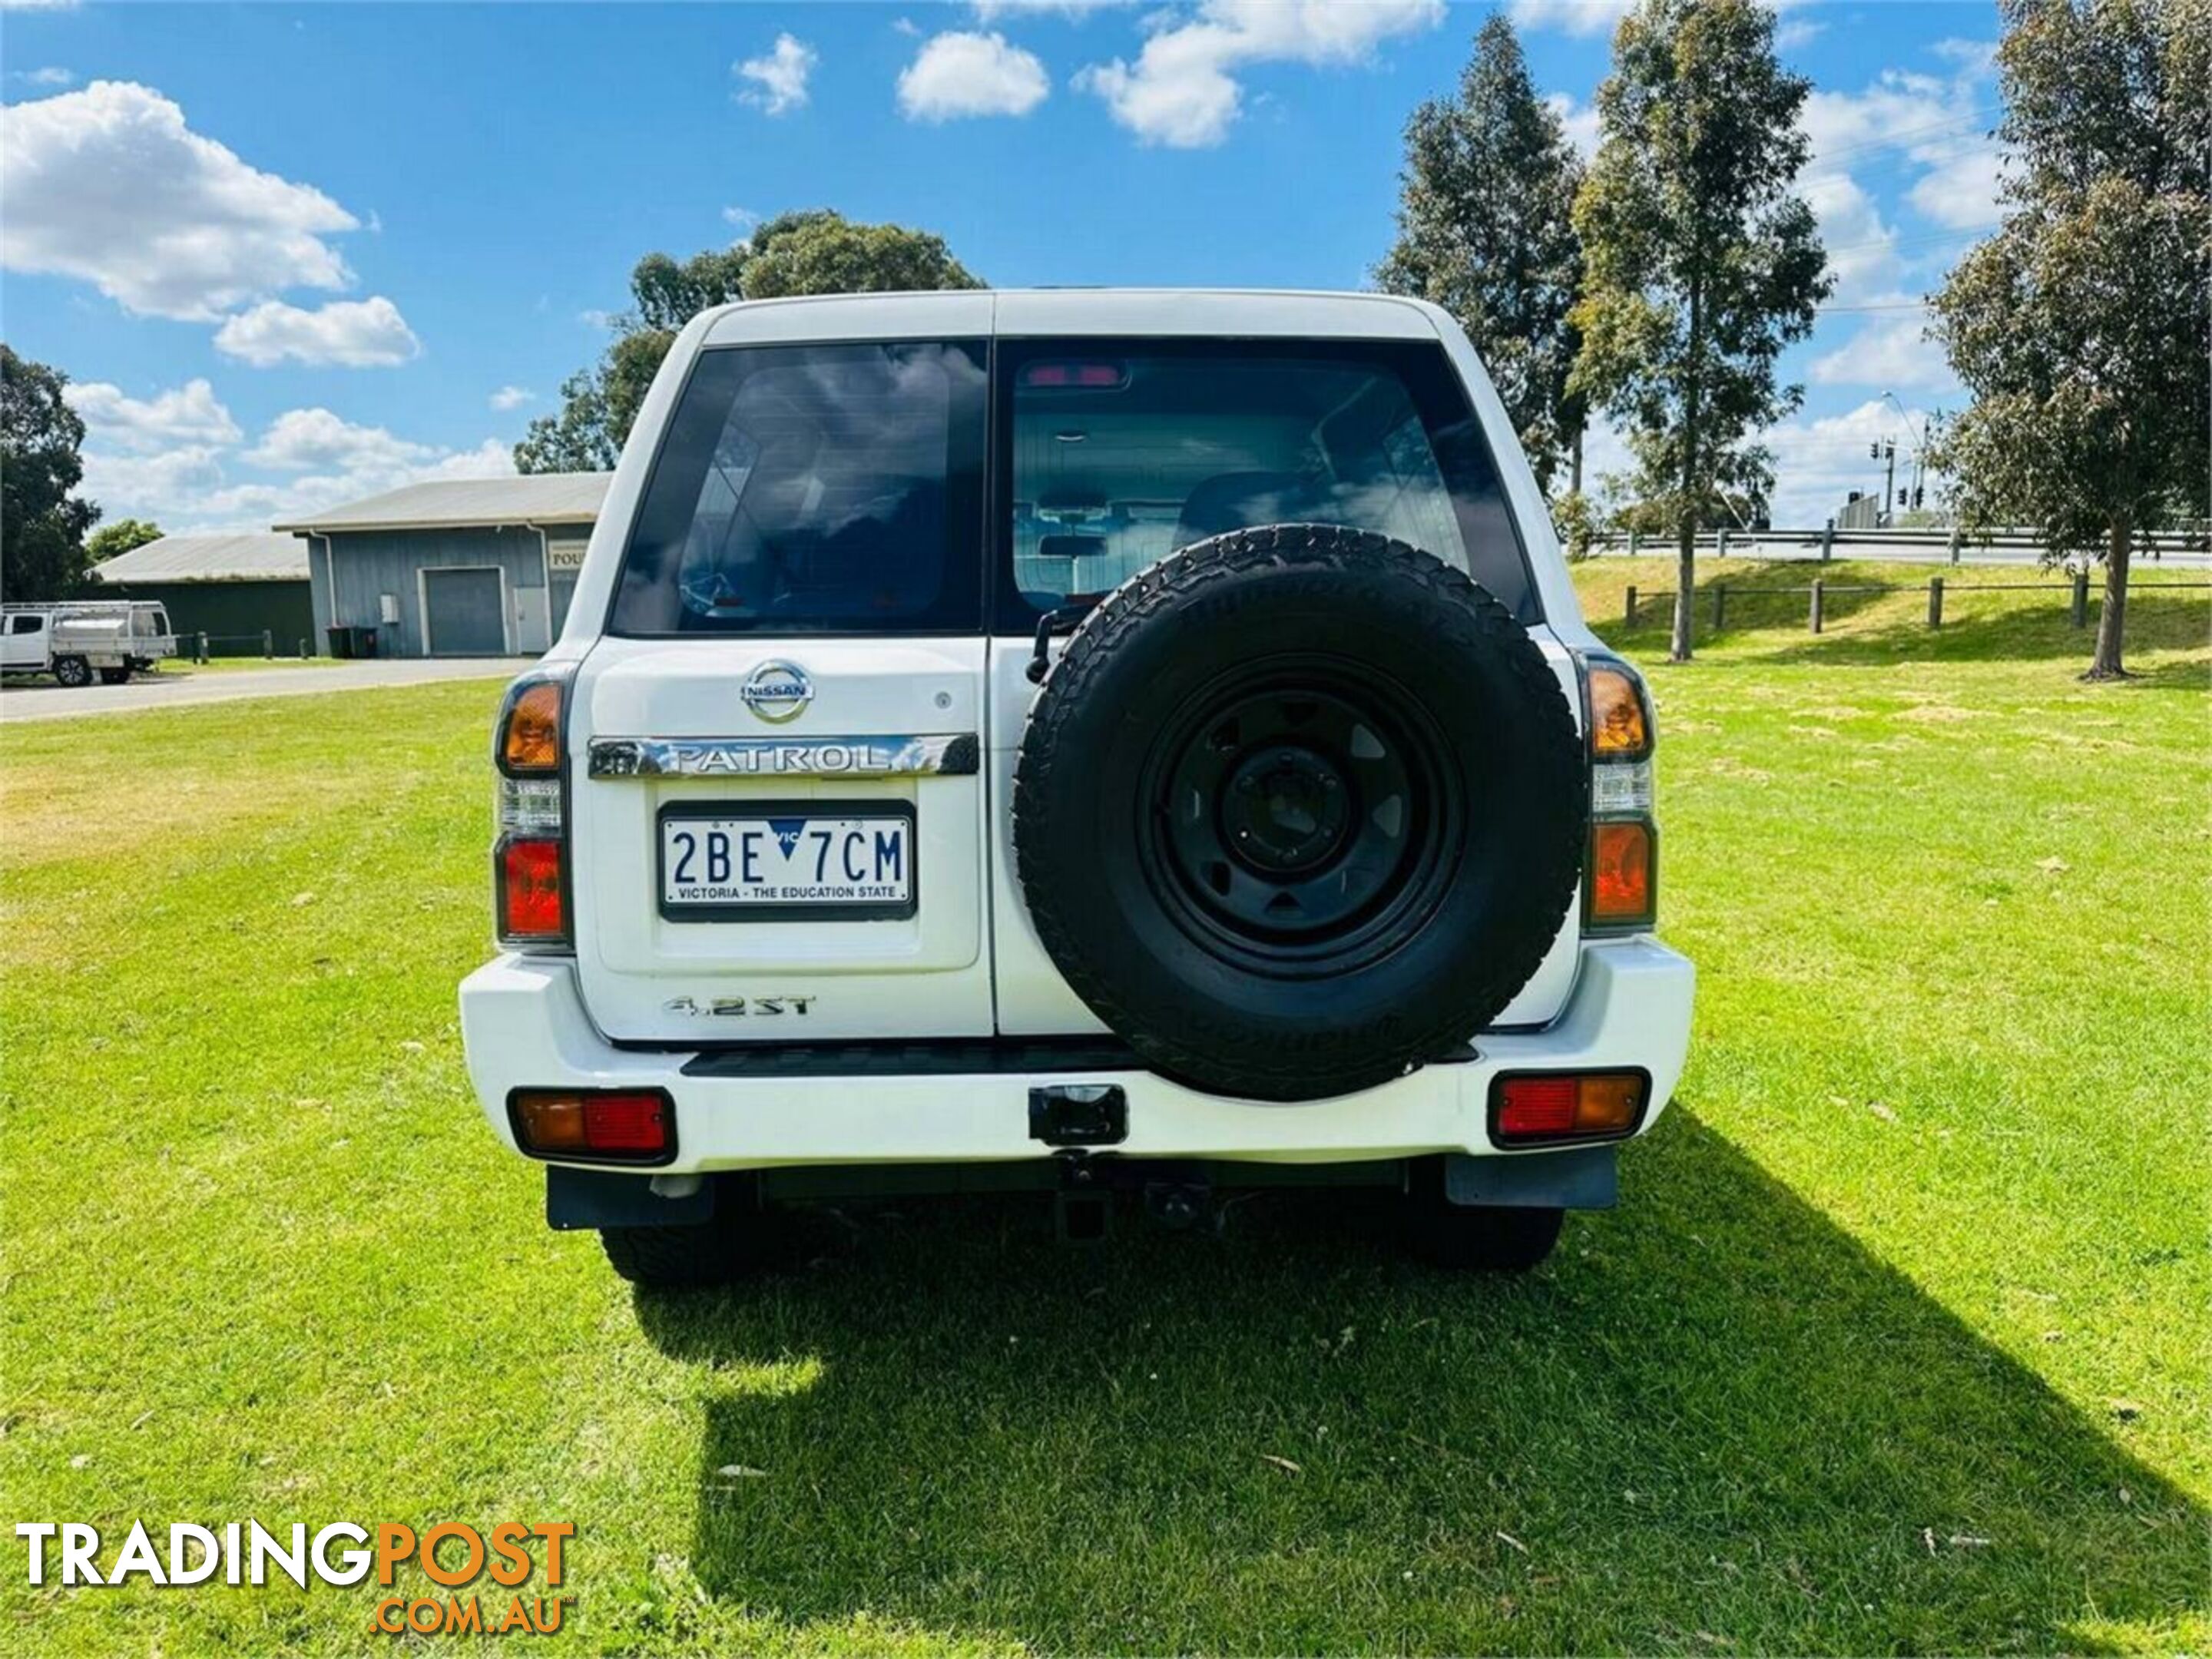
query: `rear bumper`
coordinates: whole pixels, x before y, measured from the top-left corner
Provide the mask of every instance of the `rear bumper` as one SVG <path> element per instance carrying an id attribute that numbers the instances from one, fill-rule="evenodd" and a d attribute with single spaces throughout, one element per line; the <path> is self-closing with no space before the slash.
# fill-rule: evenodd
<path id="1" fill-rule="evenodd" d="M 1127 1135 L 1112 1149 L 1126 1157 L 1326 1164 L 1449 1152 L 1501 1156 L 1486 1134 L 1489 1085 L 1502 1071 L 1640 1066 L 1651 1076 L 1651 1097 L 1638 1133 L 1656 1121 L 1680 1075 L 1690 1030 L 1694 971 L 1687 959 L 1647 939 L 1587 944 L 1574 990 L 1562 1017 L 1541 1031 L 1484 1036 L 1468 1060 L 1431 1065 L 1387 1085 L 1350 1096 L 1297 1104 L 1243 1102 L 1197 1092 L 1141 1068 L 902 1071 L 878 1066 L 847 1074 L 783 1066 L 747 1070 L 720 1055 L 696 1066 L 694 1053 L 619 1049 L 592 1027 L 568 960 L 503 955 L 468 976 L 460 988 L 460 1008 L 469 1073 L 495 1134 L 514 1149 L 507 1100 L 515 1088 L 660 1087 L 674 1100 L 678 1142 L 675 1160 L 646 1173 L 665 1175 L 783 1166 L 986 1162 L 1048 1158 L 1051 1149 L 1030 1135 L 1029 1090 L 1060 1085 L 1119 1085 L 1127 1097 Z"/>

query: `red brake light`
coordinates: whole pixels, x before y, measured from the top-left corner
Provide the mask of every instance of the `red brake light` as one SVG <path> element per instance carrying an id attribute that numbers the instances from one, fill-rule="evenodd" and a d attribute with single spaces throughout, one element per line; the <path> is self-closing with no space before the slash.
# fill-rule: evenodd
<path id="1" fill-rule="evenodd" d="M 1649 1081 L 1640 1071 L 1503 1076 L 1492 1085 L 1492 1137 L 1500 1145 L 1615 1138 L 1632 1132 L 1642 1116 Z"/>
<path id="2" fill-rule="evenodd" d="M 503 941 L 538 942 L 563 940 L 567 934 L 561 841 L 555 838 L 509 838 L 501 841 L 495 854 L 499 906 L 498 933 Z"/>
<path id="3" fill-rule="evenodd" d="M 1509 1078 L 1499 1085 L 1498 1125 L 1499 1134 L 1510 1137 L 1559 1135 L 1572 1132 L 1577 1090 L 1576 1079 L 1571 1076 Z"/>
<path id="4" fill-rule="evenodd" d="M 590 1096 L 584 1101 L 584 1135 L 586 1146 L 597 1153 L 657 1153 L 667 1146 L 667 1115 L 664 1101 L 656 1094 Z"/>
<path id="5" fill-rule="evenodd" d="M 517 1144 L 526 1152 L 553 1158 L 644 1163 L 663 1162 L 674 1153 L 673 1104 L 665 1092 L 654 1090 L 626 1091 L 517 1091 L 510 1098 L 510 1112 Z"/>

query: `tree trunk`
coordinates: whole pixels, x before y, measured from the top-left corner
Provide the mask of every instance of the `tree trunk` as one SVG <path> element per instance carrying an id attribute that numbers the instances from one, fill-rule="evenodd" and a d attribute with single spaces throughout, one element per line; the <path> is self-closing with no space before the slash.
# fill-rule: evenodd
<path id="1" fill-rule="evenodd" d="M 1570 489 L 1571 493 L 1579 495 L 1583 488 L 1583 469 L 1584 434 L 1583 428 L 1578 424 L 1571 435 L 1570 458 Z"/>
<path id="2" fill-rule="evenodd" d="M 1681 514 L 1678 531 L 1678 581 L 1670 648 L 1670 662 L 1688 662 L 1692 657 L 1692 620 L 1694 583 L 1694 544 L 1697 521 L 1695 514 L 1686 507 Z"/>
<path id="3" fill-rule="evenodd" d="M 2128 677 L 2123 660 L 2123 641 L 2133 524 L 2125 514 L 2116 515 L 2110 528 L 2104 596 L 2092 665 L 2084 678 L 2092 681 Z"/>
<path id="4" fill-rule="evenodd" d="M 1695 539 L 1698 514 L 1698 465 L 1702 377 L 1702 281 L 1693 271 L 1688 289 L 1688 325 L 1686 383 L 1684 392 L 1684 427 L 1678 510 L 1678 583 L 1669 660 L 1677 663 L 1688 662 L 1692 655 Z"/>

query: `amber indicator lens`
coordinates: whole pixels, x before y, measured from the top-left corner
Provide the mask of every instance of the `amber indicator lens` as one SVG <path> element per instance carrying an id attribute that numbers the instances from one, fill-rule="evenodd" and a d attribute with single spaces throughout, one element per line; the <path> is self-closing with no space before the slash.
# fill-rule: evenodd
<path id="1" fill-rule="evenodd" d="M 1634 677 L 1622 666 L 1601 662 L 1590 664 L 1587 673 L 1591 751 L 1595 760 L 1631 760 L 1643 757 L 1651 748 L 1652 738 L 1641 691 Z"/>
<path id="2" fill-rule="evenodd" d="M 578 1097 L 563 1095 L 518 1095 L 514 1101 L 514 1119 L 518 1139 L 527 1151 L 545 1154 L 586 1153 L 583 1103 Z"/>
<path id="3" fill-rule="evenodd" d="M 1547 1140 L 1616 1136 L 1632 1130 L 1641 1115 L 1646 1085 L 1640 1073 L 1602 1073 L 1509 1077 L 1496 1085 L 1495 1134 L 1498 1141 Z"/>
<path id="4" fill-rule="evenodd" d="M 501 759 L 504 769 L 514 773 L 554 773 L 559 769 L 562 686 L 552 681 L 530 684 L 514 695 L 506 714 L 501 732 Z"/>
<path id="5" fill-rule="evenodd" d="M 1646 822 L 1600 822 L 1593 826 L 1589 877 L 1589 920 L 1595 925 L 1614 927 L 1648 923 L 1654 919 L 1652 875 L 1652 830 Z"/>
<path id="6" fill-rule="evenodd" d="M 667 1154 L 672 1144 L 672 1103 L 659 1091 L 520 1091 L 510 1098 L 516 1138 L 526 1151 L 542 1155 L 649 1161 Z"/>

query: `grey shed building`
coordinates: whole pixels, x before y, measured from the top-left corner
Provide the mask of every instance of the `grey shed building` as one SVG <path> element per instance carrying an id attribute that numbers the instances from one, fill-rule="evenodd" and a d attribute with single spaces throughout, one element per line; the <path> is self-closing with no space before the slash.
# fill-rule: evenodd
<path id="1" fill-rule="evenodd" d="M 611 473 L 574 473 L 419 483 L 274 527 L 304 540 L 317 629 L 374 629 L 377 654 L 484 656 L 533 653 L 546 649 L 561 628 Z"/>
<path id="2" fill-rule="evenodd" d="M 204 634 L 211 655 L 296 655 L 304 638 L 313 652 L 323 645 L 313 616 L 307 548 L 299 539 L 288 535 L 258 534 L 165 536 L 96 565 L 92 575 L 112 597 L 161 601 L 183 650 L 189 653 Z"/>

